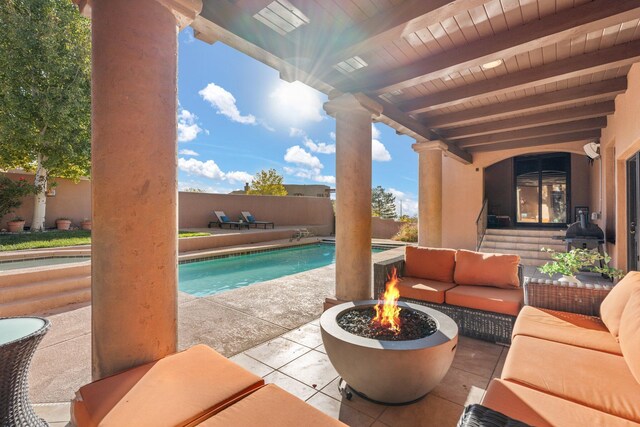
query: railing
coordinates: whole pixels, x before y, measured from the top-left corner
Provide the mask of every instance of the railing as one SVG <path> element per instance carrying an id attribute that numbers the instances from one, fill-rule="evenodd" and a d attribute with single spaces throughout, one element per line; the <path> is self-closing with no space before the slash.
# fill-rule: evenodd
<path id="1" fill-rule="evenodd" d="M 476 250 L 480 250 L 481 245 L 485 236 L 488 222 L 488 199 L 485 199 L 483 203 L 482 208 L 476 220 L 477 234 L 477 243 Z"/>

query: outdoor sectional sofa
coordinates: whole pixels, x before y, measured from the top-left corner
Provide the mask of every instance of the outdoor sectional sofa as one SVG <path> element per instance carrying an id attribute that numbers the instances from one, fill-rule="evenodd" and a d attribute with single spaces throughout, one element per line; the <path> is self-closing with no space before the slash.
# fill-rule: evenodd
<path id="1" fill-rule="evenodd" d="M 445 313 L 458 324 L 460 334 L 489 341 L 507 344 L 511 342 L 511 336 L 516 317 L 524 304 L 523 277 L 519 255 L 478 253 L 473 251 L 406 246 L 406 255 L 374 264 L 374 297 L 378 296 L 384 291 L 386 282 L 394 267 L 400 277 L 399 287 L 401 300 L 427 306 Z"/>
<path id="2" fill-rule="evenodd" d="M 513 338 L 500 379 L 494 379 L 490 383 L 482 403 L 483 407 L 468 407 L 459 425 L 487 425 L 495 427 L 501 425 L 516 425 L 496 422 L 495 413 L 489 418 L 491 422 L 467 422 L 479 408 L 491 410 L 527 424 L 538 426 L 640 426 L 640 272 L 629 272 L 610 292 L 600 305 L 600 317 L 553 310 L 543 307 L 525 306 L 517 319 L 513 333 Z"/>
<path id="3" fill-rule="evenodd" d="M 189 349 L 88 384 L 79 389 L 71 407 L 71 424 L 78 427 L 120 427 L 124 426 L 147 427 L 183 427 L 200 426 L 205 427 L 256 426 L 260 425 L 317 427 L 346 425 L 332 418 L 273 384 L 265 384 L 263 379 L 253 374 L 204 345 L 197 345 Z"/>

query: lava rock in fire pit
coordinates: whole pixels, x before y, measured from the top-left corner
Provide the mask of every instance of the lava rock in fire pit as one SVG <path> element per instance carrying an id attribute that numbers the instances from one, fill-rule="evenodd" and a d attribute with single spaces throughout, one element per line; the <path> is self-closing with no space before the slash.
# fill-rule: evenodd
<path id="1" fill-rule="evenodd" d="M 435 320 L 429 316 L 423 313 L 409 309 L 401 309 L 400 314 L 400 332 L 397 334 L 386 327 L 381 326 L 373 321 L 376 313 L 373 307 L 367 307 L 365 308 L 357 308 L 347 311 L 337 318 L 338 325 L 347 332 L 366 338 L 390 341 L 399 341 L 414 340 L 426 337 L 433 334 L 437 331 L 437 324 Z"/>

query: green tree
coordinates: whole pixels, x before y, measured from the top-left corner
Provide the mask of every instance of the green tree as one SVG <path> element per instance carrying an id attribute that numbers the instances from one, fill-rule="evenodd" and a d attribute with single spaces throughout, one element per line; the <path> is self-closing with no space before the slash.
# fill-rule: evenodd
<path id="1" fill-rule="evenodd" d="M 48 176 L 75 179 L 88 175 L 90 170 L 90 21 L 79 14 L 70 0 L 5 0 L 0 3 L 0 103 L 0 168 L 20 168 L 35 172 L 34 184 L 36 189 L 32 230 L 42 230 L 44 225 Z"/>
<path id="2" fill-rule="evenodd" d="M 263 170 L 257 173 L 254 178 L 247 193 L 251 195 L 266 195 L 285 196 L 288 194 L 283 184 L 283 176 L 277 173 L 276 169 L 270 169 L 268 170 Z"/>
<path id="3" fill-rule="evenodd" d="M 395 196 L 389 192 L 385 191 L 384 187 L 378 186 L 372 189 L 372 212 L 373 216 L 384 218 L 395 218 L 396 216 Z"/>

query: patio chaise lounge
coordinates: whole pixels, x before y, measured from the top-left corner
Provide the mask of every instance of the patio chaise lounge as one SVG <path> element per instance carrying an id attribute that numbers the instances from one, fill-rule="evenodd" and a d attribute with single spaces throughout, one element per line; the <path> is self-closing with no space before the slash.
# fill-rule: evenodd
<path id="1" fill-rule="evenodd" d="M 274 228 L 274 224 L 273 222 L 265 221 L 257 221 L 253 215 L 251 215 L 251 213 L 247 211 L 246 211 L 241 212 L 241 213 L 245 221 L 246 221 L 252 226 L 256 227 L 256 228 L 260 225 L 266 229 L 269 225 L 272 229 Z"/>
<path id="2" fill-rule="evenodd" d="M 228 225 L 230 228 L 235 227 L 239 229 L 242 227 L 246 227 L 249 228 L 249 224 L 245 222 L 235 221 L 231 221 L 226 214 L 222 211 L 215 211 L 213 212 L 217 219 L 217 221 L 213 221 L 209 222 L 208 227 L 209 229 L 216 224 L 219 228 L 223 228 L 223 225 Z"/>
<path id="3" fill-rule="evenodd" d="M 110 427 L 133 426 L 139 427 L 234 426 L 256 426 L 260 425 L 317 427 L 324 426 L 345 426 L 339 421 L 332 418 L 273 384 L 265 385 L 264 380 L 227 359 L 205 345 L 196 345 L 190 349 L 94 382 L 80 388 L 72 404 L 72 425 L 79 427 Z"/>
<path id="4" fill-rule="evenodd" d="M 541 427 L 550 426 L 640 426 L 640 272 L 631 272 L 612 289 L 600 305 L 600 317 L 588 316 L 569 312 L 552 310 L 546 307 L 524 306 L 514 326 L 512 345 L 507 355 L 501 378 L 492 380 L 482 401 L 484 407 L 525 423 Z M 496 426 L 505 424 L 468 424 L 461 421 L 460 425 L 487 425 Z"/>

